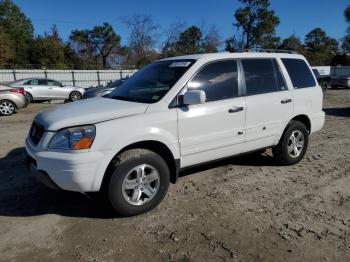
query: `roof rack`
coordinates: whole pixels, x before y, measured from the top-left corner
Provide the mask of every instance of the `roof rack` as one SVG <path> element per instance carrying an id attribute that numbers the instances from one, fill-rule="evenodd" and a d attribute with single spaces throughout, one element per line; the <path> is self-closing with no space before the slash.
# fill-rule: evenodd
<path id="1" fill-rule="evenodd" d="M 233 53 L 238 52 L 255 52 L 272 53 L 283 53 L 292 54 L 296 54 L 298 53 L 290 50 L 274 49 L 263 49 L 257 48 L 259 49 L 237 49 L 233 51 Z"/>

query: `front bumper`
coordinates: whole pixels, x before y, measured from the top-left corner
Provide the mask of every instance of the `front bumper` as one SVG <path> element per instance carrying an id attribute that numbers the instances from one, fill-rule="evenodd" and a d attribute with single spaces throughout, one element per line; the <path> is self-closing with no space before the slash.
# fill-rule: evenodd
<path id="1" fill-rule="evenodd" d="M 37 168 L 36 162 L 33 158 L 28 155 L 26 157 L 25 163 L 26 161 L 26 166 L 31 175 L 39 181 L 49 188 L 56 190 L 60 190 L 61 188 L 51 179 L 47 173 L 43 171 L 39 171 Z"/>
<path id="2" fill-rule="evenodd" d="M 32 174 L 45 184 L 50 187 L 55 189 L 59 188 L 64 190 L 80 192 L 91 192 L 98 191 L 101 181 L 96 181 L 96 179 L 102 179 L 105 171 L 107 155 L 110 151 L 105 151 L 89 152 L 91 151 L 79 152 L 37 151 L 35 147 L 28 138 L 26 141 L 26 148 L 30 161 L 29 167 Z"/>

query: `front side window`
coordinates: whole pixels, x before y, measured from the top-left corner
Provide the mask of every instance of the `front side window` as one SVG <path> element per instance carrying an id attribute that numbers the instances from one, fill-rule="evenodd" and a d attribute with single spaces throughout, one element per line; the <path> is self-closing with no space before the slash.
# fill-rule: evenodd
<path id="1" fill-rule="evenodd" d="M 290 77 L 293 85 L 295 89 L 303 88 L 312 87 L 316 85 L 316 83 L 311 71 L 309 67 L 304 60 L 300 59 L 282 58 L 282 61 L 287 70 Z"/>
<path id="2" fill-rule="evenodd" d="M 242 62 L 245 77 L 246 89 L 246 95 L 254 95 L 280 91 L 286 90 L 286 85 L 284 84 L 284 80 L 280 71 L 278 65 L 274 59 L 243 59 Z"/>
<path id="3" fill-rule="evenodd" d="M 233 98 L 238 96 L 238 77 L 237 62 L 234 60 L 228 60 L 226 61 L 221 61 L 213 62 L 203 67 L 187 85 L 187 90 L 201 90 L 205 91 L 206 95 L 206 102 L 216 101 L 226 99 Z"/>
<path id="4" fill-rule="evenodd" d="M 195 60 L 168 60 L 156 62 L 148 65 L 136 73 L 122 84 L 119 88 L 115 89 L 111 94 L 107 96 L 109 98 L 128 101 L 146 103 L 154 103 L 159 101 L 175 84 L 186 71 L 192 66 Z"/>

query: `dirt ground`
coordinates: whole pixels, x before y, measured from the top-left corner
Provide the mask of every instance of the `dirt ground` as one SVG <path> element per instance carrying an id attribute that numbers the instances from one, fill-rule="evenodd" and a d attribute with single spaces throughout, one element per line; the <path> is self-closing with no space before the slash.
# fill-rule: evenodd
<path id="1" fill-rule="evenodd" d="M 29 176 L 23 163 L 24 140 L 34 116 L 39 111 L 55 105 L 43 104 L 33 104 L 12 117 L 0 117 L 0 261 L 232 261 L 350 261 L 350 90 L 327 90 L 324 99 L 324 109 L 327 115 L 324 129 L 311 136 L 309 148 L 303 161 L 296 165 L 287 167 L 279 166 L 272 158 L 269 150 L 262 154 L 252 154 L 193 169 L 183 174 L 177 184 L 170 186 L 168 194 L 159 207 L 149 213 L 134 218 L 113 218 L 100 203 L 93 198 L 81 194 L 48 190 Z"/>

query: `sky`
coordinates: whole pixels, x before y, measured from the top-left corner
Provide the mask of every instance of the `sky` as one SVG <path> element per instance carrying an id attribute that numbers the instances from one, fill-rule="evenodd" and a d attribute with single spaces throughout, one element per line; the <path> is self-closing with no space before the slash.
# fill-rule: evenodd
<path id="1" fill-rule="evenodd" d="M 56 24 L 63 39 L 67 40 L 71 31 L 75 29 L 87 29 L 104 22 L 112 24 L 116 32 L 121 35 L 123 44 L 127 44 L 129 31 L 122 21 L 127 17 L 138 14 L 147 14 L 151 15 L 161 34 L 158 39 L 161 41 L 166 30 L 170 24 L 179 21 L 185 21 L 189 25 L 216 25 L 223 39 L 230 38 L 237 30 L 231 25 L 234 21 L 233 13 L 240 5 L 238 0 L 175 0 L 171 1 L 161 0 L 97 0 L 13 0 L 33 22 L 36 35 L 42 35 L 50 30 L 52 25 Z M 339 40 L 344 36 L 347 25 L 344 20 L 343 11 L 350 4 L 350 0 L 270 0 L 271 7 L 280 18 L 280 24 L 276 31 L 278 36 L 284 38 L 294 34 L 298 36 L 303 40 L 306 34 L 316 27 L 321 27 L 330 36 Z"/>

